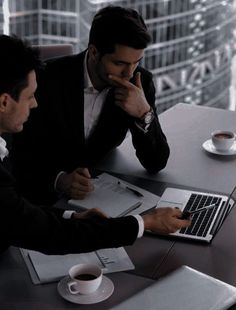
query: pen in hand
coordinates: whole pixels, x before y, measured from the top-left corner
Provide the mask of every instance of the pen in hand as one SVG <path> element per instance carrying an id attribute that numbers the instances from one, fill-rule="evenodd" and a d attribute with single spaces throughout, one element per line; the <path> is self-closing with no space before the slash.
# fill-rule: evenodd
<path id="1" fill-rule="evenodd" d="M 139 197 L 143 197 L 143 194 L 136 190 L 127 186 L 119 181 L 116 183 L 123 188 L 128 190 L 132 192 L 134 194 Z"/>
<path id="2" fill-rule="evenodd" d="M 215 207 L 219 207 L 217 206 L 219 205 L 213 204 L 206 206 L 196 210 L 192 211 L 184 211 L 182 214 L 181 219 L 188 219 L 191 215 L 202 212 L 203 211 L 211 209 Z"/>

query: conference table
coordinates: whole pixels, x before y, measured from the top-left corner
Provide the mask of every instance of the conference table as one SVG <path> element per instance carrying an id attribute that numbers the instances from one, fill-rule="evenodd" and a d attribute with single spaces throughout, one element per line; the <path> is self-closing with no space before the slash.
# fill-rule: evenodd
<path id="1" fill-rule="evenodd" d="M 143 238 L 137 240 L 134 245 L 125 248 L 136 268 L 131 271 L 106 275 L 113 281 L 115 288 L 114 292 L 110 298 L 100 303 L 92 305 L 80 305 L 67 302 L 57 293 L 57 283 L 38 285 L 32 284 L 28 271 L 22 258 L 19 249 L 12 247 L 0 256 L 0 271 L 1 275 L 0 288 L 0 309 L 43 309 L 47 310 L 56 309 L 109 309 L 135 294 L 182 265 L 186 265 L 217 278 L 230 284 L 236 286 L 236 210 L 234 207 L 210 245 L 206 244 L 145 234 Z M 218 129 L 224 129 L 235 131 L 236 121 L 236 116 L 235 112 L 199 106 L 192 106 L 184 104 L 179 104 L 159 116 L 160 122 L 169 142 L 171 153 L 169 161 L 165 169 L 156 175 L 150 175 L 146 173 L 137 160 L 131 145 L 129 136 L 118 149 L 111 152 L 105 160 L 98 165 L 98 169 L 112 173 L 127 181 L 159 195 L 169 186 L 174 187 L 194 189 L 229 194 L 235 184 L 236 168 L 236 155 L 224 156 L 217 155 L 206 152 L 202 147 L 203 142 L 209 139 L 211 131 Z"/>
<path id="2" fill-rule="evenodd" d="M 137 159 L 135 155 L 130 136 L 128 136 L 119 148 L 111 152 L 97 167 L 106 171 L 139 177 L 145 179 L 185 186 L 229 194 L 232 190 L 236 183 L 236 156 L 221 156 L 209 153 L 204 150 L 202 145 L 206 140 L 210 139 L 211 132 L 220 129 L 228 130 L 236 132 L 236 113 L 233 111 L 211 108 L 204 106 L 196 106 L 185 104 L 179 104 L 159 115 L 159 119 L 163 130 L 167 137 L 168 142 L 170 146 L 170 156 L 166 167 L 156 175 L 151 175 L 146 172 Z"/>

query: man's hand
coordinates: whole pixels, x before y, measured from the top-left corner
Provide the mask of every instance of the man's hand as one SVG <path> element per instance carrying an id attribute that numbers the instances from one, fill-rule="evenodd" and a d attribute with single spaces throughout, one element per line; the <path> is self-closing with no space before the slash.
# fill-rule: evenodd
<path id="1" fill-rule="evenodd" d="M 81 212 L 78 213 L 78 212 L 72 214 L 72 218 L 75 219 L 89 219 L 95 217 L 108 218 L 106 214 L 101 211 L 100 209 L 96 208 L 92 208 L 92 209 Z"/>
<path id="2" fill-rule="evenodd" d="M 84 199 L 86 196 L 88 194 L 94 190 L 94 186 L 92 183 L 91 176 L 87 168 L 77 168 L 77 169 L 73 171 L 74 172 L 68 174 L 64 173 L 60 175 L 57 181 L 57 189 L 65 193 L 69 196 L 74 199 Z"/>
<path id="3" fill-rule="evenodd" d="M 180 209 L 174 208 L 157 208 L 146 214 L 142 216 L 144 221 L 144 229 L 147 230 L 161 234 L 167 234 L 176 232 L 178 229 L 183 228 L 190 226 L 191 222 L 191 219 L 180 219 L 182 215 L 182 213 Z"/>
<path id="4" fill-rule="evenodd" d="M 133 84 L 125 79 L 113 75 L 109 75 L 109 77 L 113 82 L 114 85 L 116 85 L 115 90 L 115 104 L 117 105 L 125 111 L 130 115 L 136 118 L 142 118 L 143 115 L 150 110 L 150 106 L 147 101 L 145 97 L 141 82 L 140 73 L 141 72 L 138 72 L 135 77 L 135 84 Z"/>

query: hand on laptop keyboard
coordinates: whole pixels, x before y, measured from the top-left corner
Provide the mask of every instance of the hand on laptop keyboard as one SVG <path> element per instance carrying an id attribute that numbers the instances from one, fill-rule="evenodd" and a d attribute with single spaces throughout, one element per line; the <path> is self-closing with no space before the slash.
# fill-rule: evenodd
<path id="1" fill-rule="evenodd" d="M 145 230 L 147 230 L 161 234 L 167 234 L 176 232 L 178 229 L 185 228 L 191 225 L 191 220 L 190 218 L 186 219 L 181 219 L 182 213 L 180 209 L 174 208 L 157 208 L 155 209 L 154 209 L 148 213 L 142 216 L 144 221 L 144 226 Z"/>

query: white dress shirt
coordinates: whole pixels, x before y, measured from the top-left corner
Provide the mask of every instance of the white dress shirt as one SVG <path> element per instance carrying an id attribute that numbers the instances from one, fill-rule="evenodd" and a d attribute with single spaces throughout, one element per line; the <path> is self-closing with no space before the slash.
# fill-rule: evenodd
<path id="1" fill-rule="evenodd" d="M 87 62 L 87 57 L 88 53 L 86 53 L 84 63 L 84 129 L 85 139 L 87 139 L 90 135 L 95 127 L 97 123 L 106 98 L 108 92 L 110 88 L 110 87 L 105 88 L 101 91 L 96 90 L 93 86 L 88 73 Z"/>
<path id="2" fill-rule="evenodd" d="M 8 150 L 6 146 L 6 142 L 0 135 L 0 159 L 2 160 L 9 154 Z"/>

